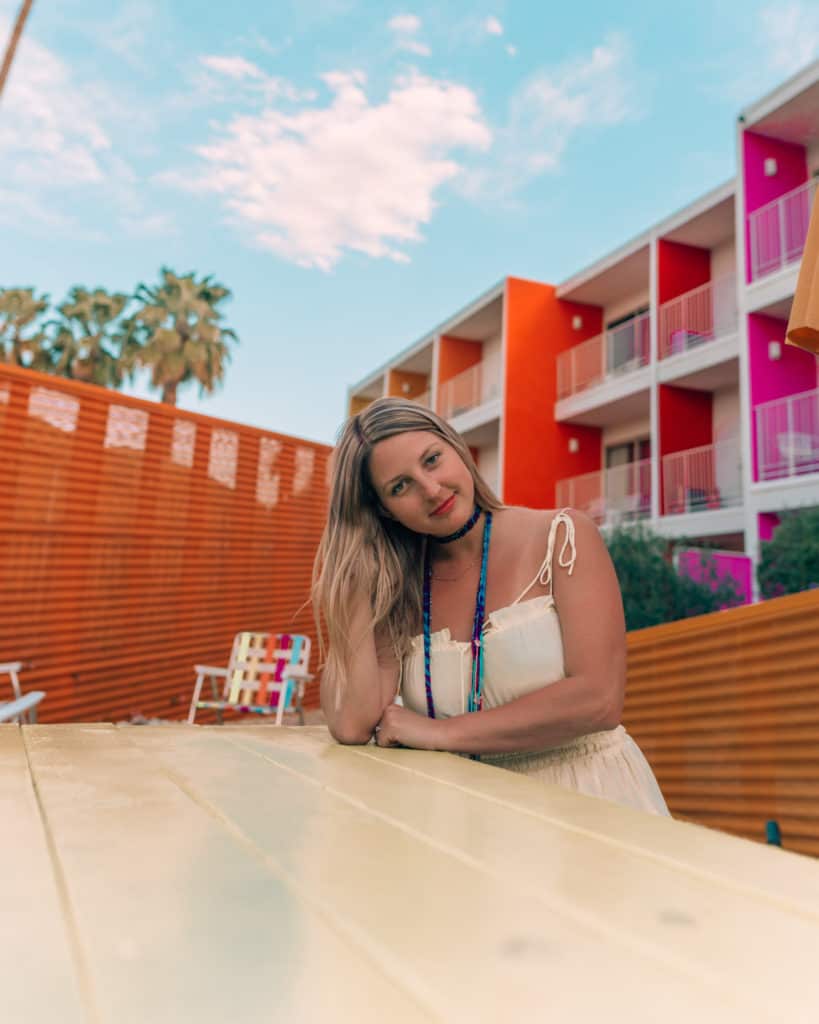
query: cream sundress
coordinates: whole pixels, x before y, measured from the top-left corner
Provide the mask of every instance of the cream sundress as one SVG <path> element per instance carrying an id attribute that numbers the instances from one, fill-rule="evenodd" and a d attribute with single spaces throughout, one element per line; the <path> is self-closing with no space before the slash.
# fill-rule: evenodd
<path id="1" fill-rule="evenodd" d="M 552 563 L 559 527 L 564 526 L 564 535 L 557 562 L 571 574 L 577 556 L 574 524 L 567 510 L 556 513 L 549 531 L 546 558 L 534 579 L 513 604 L 491 612 L 484 627 L 484 708 L 497 707 L 566 677 L 560 625 L 552 592 Z M 584 735 L 564 744 L 532 753 L 482 754 L 480 760 L 590 795 L 660 815 L 670 813 L 649 765 L 636 743 L 621 725 L 613 730 Z M 431 635 L 431 669 L 436 707 L 441 718 L 466 713 L 471 678 L 471 643 L 452 640 L 448 627 Z M 423 636 L 416 636 L 401 669 L 401 696 L 405 707 L 426 715 Z M 523 601 L 537 581 L 548 587 L 548 593 Z"/>

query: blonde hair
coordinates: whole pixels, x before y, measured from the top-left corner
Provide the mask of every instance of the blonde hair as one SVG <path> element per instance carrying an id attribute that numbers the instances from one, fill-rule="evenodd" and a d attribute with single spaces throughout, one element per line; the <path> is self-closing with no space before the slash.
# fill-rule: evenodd
<path id="1" fill-rule="evenodd" d="M 428 431 L 440 437 L 456 451 L 473 477 L 476 503 L 485 510 L 501 509 L 501 502 L 481 476 L 463 438 L 432 411 L 410 400 L 382 397 L 344 423 L 333 456 L 328 517 L 315 560 L 313 574 L 313 601 L 322 654 L 326 656 L 325 668 L 337 685 L 339 698 L 360 636 L 352 636 L 353 611 L 362 594 L 370 597 L 370 619 L 367 627 L 385 636 L 396 659 L 402 659 L 409 649 L 411 637 L 422 629 L 422 565 L 426 538 L 385 515 L 370 480 L 369 459 L 374 445 L 390 437 L 410 431 Z M 327 641 L 325 645 L 322 621 L 326 627 Z"/>

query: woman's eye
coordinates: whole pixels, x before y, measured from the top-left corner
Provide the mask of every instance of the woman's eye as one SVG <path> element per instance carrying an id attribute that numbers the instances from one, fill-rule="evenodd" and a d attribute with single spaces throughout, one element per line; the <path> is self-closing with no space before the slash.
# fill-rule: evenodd
<path id="1" fill-rule="evenodd" d="M 440 457 L 440 453 L 431 453 L 427 458 L 426 463 L 429 465 L 434 464 Z"/>
<path id="2" fill-rule="evenodd" d="M 391 491 L 391 496 L 397 496 L 401 491 L 404 487 L 405 481 L 400 481 L 394 485 Z"/>

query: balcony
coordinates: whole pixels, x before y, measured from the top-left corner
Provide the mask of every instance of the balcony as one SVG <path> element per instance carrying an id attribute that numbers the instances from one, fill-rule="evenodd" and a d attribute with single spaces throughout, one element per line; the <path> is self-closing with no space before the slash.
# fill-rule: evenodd
<path id="1" fill-rule="evenodd" d="M 812 203 L 816 189 L 816 180 L 811 180 L 760 208 L 748 215 L 750 239 L 750 269 L 751 281 L 755 281 L 779 271 L 800 260 L 806 239 Z"/>
<path id="2" fill-rule="evenodd" d="M 659 331 L 658 344 L 660 361 L 681 354 L 701 345 L 736 333 L 738 324 L 735 277 L 728 275 L 700 286 L 663 304 L 659 310 Z"/>
<path id="3" fill-rule="evenodd" d="M 565 398 L 632 372 L 648 364 L 650 351 L 650 333 L 649 314 L 645 313 L 619 326 L 586 341 L 557 356 L 557 381 L 558 399 Z"/>
<path id="4" fill-rule="evenodd" d="M 556 487 L 556 501 L 558 507 L 572 507 L 584 512 L 599 525 L 612 525 L 619 522 L 650 517 L 651 511 L 651 459 L 645 459 L 623 465 L 609 468 L 558 481 Z"/>
<path id="5" fill-rule="evenodd" d="M 665 515 L 678 515 L 740 507 L 742 503 L 741 468 L 738 444 L 735 438 L 666 455 L 662 460 L 662 473 Z"/>
<path id="6" fill-rule="evenodd" d="M 499 377 L 485 374 L 483 363 L 479 362 L 456 376 L 442 383 L 440 387 L 440 415 L 446 419 L 451 419 L 500 397 Z"/>
<path id="7" fill-rule="evenodd" d="M 431 399 L 431 390 L 427 390 L 415 396 L 412 400 L 418 404 L 427 408 L 432 408 Z"/>
<path id="8" fill-rule="evenodd" d="M 758 480 L 763 481 L 795 477 L 819 472 L 819 388 L 763 403 L 755 409 Z"/>

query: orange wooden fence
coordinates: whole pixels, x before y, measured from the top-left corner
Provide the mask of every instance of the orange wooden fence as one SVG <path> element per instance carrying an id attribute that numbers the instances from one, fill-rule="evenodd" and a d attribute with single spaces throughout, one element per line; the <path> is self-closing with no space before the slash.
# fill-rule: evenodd
<path id="1" fill-rule="evenodd" d="M 749 838 L 764 840 L 766 820 L 778 820 L 786 848 L 819 856 L 819 589 L 629 633 L 628 687 L 624 721 L 650 760 L 674 815 Z"/>
<path id="2" fill-rule="evenodd" d="M 119 720 L 133 713 L 170 718 L 183 718 L 193 689 L 193 662 L 225 665 L 232 635 L 240 629 L 299 631 L 314 637 L 313 668 L 319 660 L 308 599 L 312 560 L 326 515 L 328 447 L 123 396 L 113 391 L 0 365 L 0 661 L 23 660 L 23 687 L 47 690 L 40 714 L 41 721 Z M 317 703 L 315 684 L 308 694 L 308 704 Z"/>

